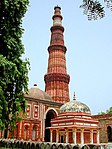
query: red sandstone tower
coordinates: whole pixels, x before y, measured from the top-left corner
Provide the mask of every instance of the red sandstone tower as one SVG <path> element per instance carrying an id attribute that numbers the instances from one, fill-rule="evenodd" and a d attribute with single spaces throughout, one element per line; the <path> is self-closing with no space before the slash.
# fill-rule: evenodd
<path id="1" fill-rule="evenodd" d="M 65 103 L 69 101 L 69 85 L 70 77 L 67 73 L 66 66 L 66 60 L 65 55 L 67 50 L 64 44 L 64 38 L 63 36 L 64 28 L 62 25 L 62 21 L 63 17 L 61 15 L 61 8 L 58 6 L 57 5 L 54 9 L 54 14 L 52 18 L 53 20 L 53 25 L 50 30 L 51 30 L 51 38 L 50 45 L 48 48 L 49 55 L 48 64 L 48 68 L 47 73 L 44 77 L 45 85 L 45 91 L 52 97 L 53 101 L 55 101 L 61 103 Z"/>

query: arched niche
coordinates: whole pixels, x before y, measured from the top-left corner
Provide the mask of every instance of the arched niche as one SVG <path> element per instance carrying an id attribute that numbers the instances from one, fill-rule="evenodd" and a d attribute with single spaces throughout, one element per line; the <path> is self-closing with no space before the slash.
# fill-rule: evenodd
<path id="1" fill-rule="evenodd" d="M 108 142 L 112 142 L 112 126 L 108 126 L 107 129 L 108 141 Z"/>
<path id="2" fill-rule="evenodd" d="M 32 129 L 32 140 L 35 141 L 36 141 L 37 137 L 37 126 L 35 124 Z"/>

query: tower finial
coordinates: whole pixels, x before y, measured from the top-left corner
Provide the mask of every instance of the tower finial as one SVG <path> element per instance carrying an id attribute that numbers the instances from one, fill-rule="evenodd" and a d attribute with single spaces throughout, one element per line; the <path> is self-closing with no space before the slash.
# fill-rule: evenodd
<path id="1" fill-rule="evenodd" d="M 54 10 L 58 8 L 59 9 L 61 10 L 61 6 L 60 8 L 58 5 L 54 7 Z"/>
<path id="2" fill-rule="evenodd" d="M 61 7 L 59 7 L 58 5 L 54 7 L 54 14 L 52 18 L 53 20 L 53 25 L 56 26 L 61 26 L 62 25 L 62 21 L 63 17 L 61 15 Z"/>
<path id="3" fill-rule="evenodd" d="M 74 91 L 73 101 L 74 100 L 76 100 L 76 95 Z"/>

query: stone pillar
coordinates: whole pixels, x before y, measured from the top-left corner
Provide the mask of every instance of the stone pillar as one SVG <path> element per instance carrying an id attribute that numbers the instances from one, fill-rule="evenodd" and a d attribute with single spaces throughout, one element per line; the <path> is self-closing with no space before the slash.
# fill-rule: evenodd
<path id="1" fill-rule="evenodd" d="M 90 143 L 93 144 L 93 130 L 91 130 L 90 133 Z"/>
<path id="2" fill-rule="evenodd" d="M 66 143 L 68 143 L 68 130 L 66 130 Z"/>
<path id="3" fill-rule="evenodd" d="M 30 121 L 29 132 L 29 139 L 32 140 L 32 123 Z"/>
<path id="4" fill-rule="evenodd" d="M 81 144 L 84 144 L 84 129 L 81 129 Z"/>
<path id="5" fill-rule="evenodd" d="M 99 130 L 97 130 L 97 144 L 99 144 Z"/>
<path id="6" fill-rule="evenodd" d="M 52 130 L 50 130 L 50 142 L 52 142 Z"/>
<path id="7" fill-rule="evenodd" d="M 37 133 L 38 141 L 42 141 L 41 138 L 41 133 L 40 130 L 41 130 L 40 126 L 41 128 L 40 124 L 40 122 L 38 126 L 37 124 Z"/>
<path id="8" fill-rule="evenodd" d="M 73 132 L 73 143 L 76 144 L 77 144 L 76 141 L 76 129 L 74 129 Z"/>
<path id="9" fill-rule="evenodd" d="M 60 142 L 59 141 L 59 130 L 56 130 L 56 143 Z"/>

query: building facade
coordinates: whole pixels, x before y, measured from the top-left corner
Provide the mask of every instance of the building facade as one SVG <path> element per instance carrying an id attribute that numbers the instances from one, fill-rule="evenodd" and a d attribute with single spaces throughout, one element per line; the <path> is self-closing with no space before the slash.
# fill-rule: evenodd
<path id="1" fill-rule="evenodd" d="M 62 104 L 55 102 L 52 99 L 48 94 L 38 88 L 36 84 L 35 84 L 29 91 L 25 96 L 27 103 L 26 115 L 23 116 L 23 120 L 18 123 L 17 124 L 14 134 L 14 138 L 21 140 L 23 139 L 24 140 L 41 141 L 51 142 L 50 141 L 50 130 L 45 128 L 47 127 L 51 127 L 50 122 L 52 118 L 57 117 L 59 109 Z"/>
<path id="2" fill-rule="evenodd" d="M 99 123 L 98 126 L 99 124 L 100 130 L 100 135 L 99 133 L 100 137 L 100 142 L 102 143 L 106 143 L 111 142 L 112 144 L 112 114 L 103 114 L 99 115 L 95 115 L 91 116 L 95 119 L 98 119 Z"/>

